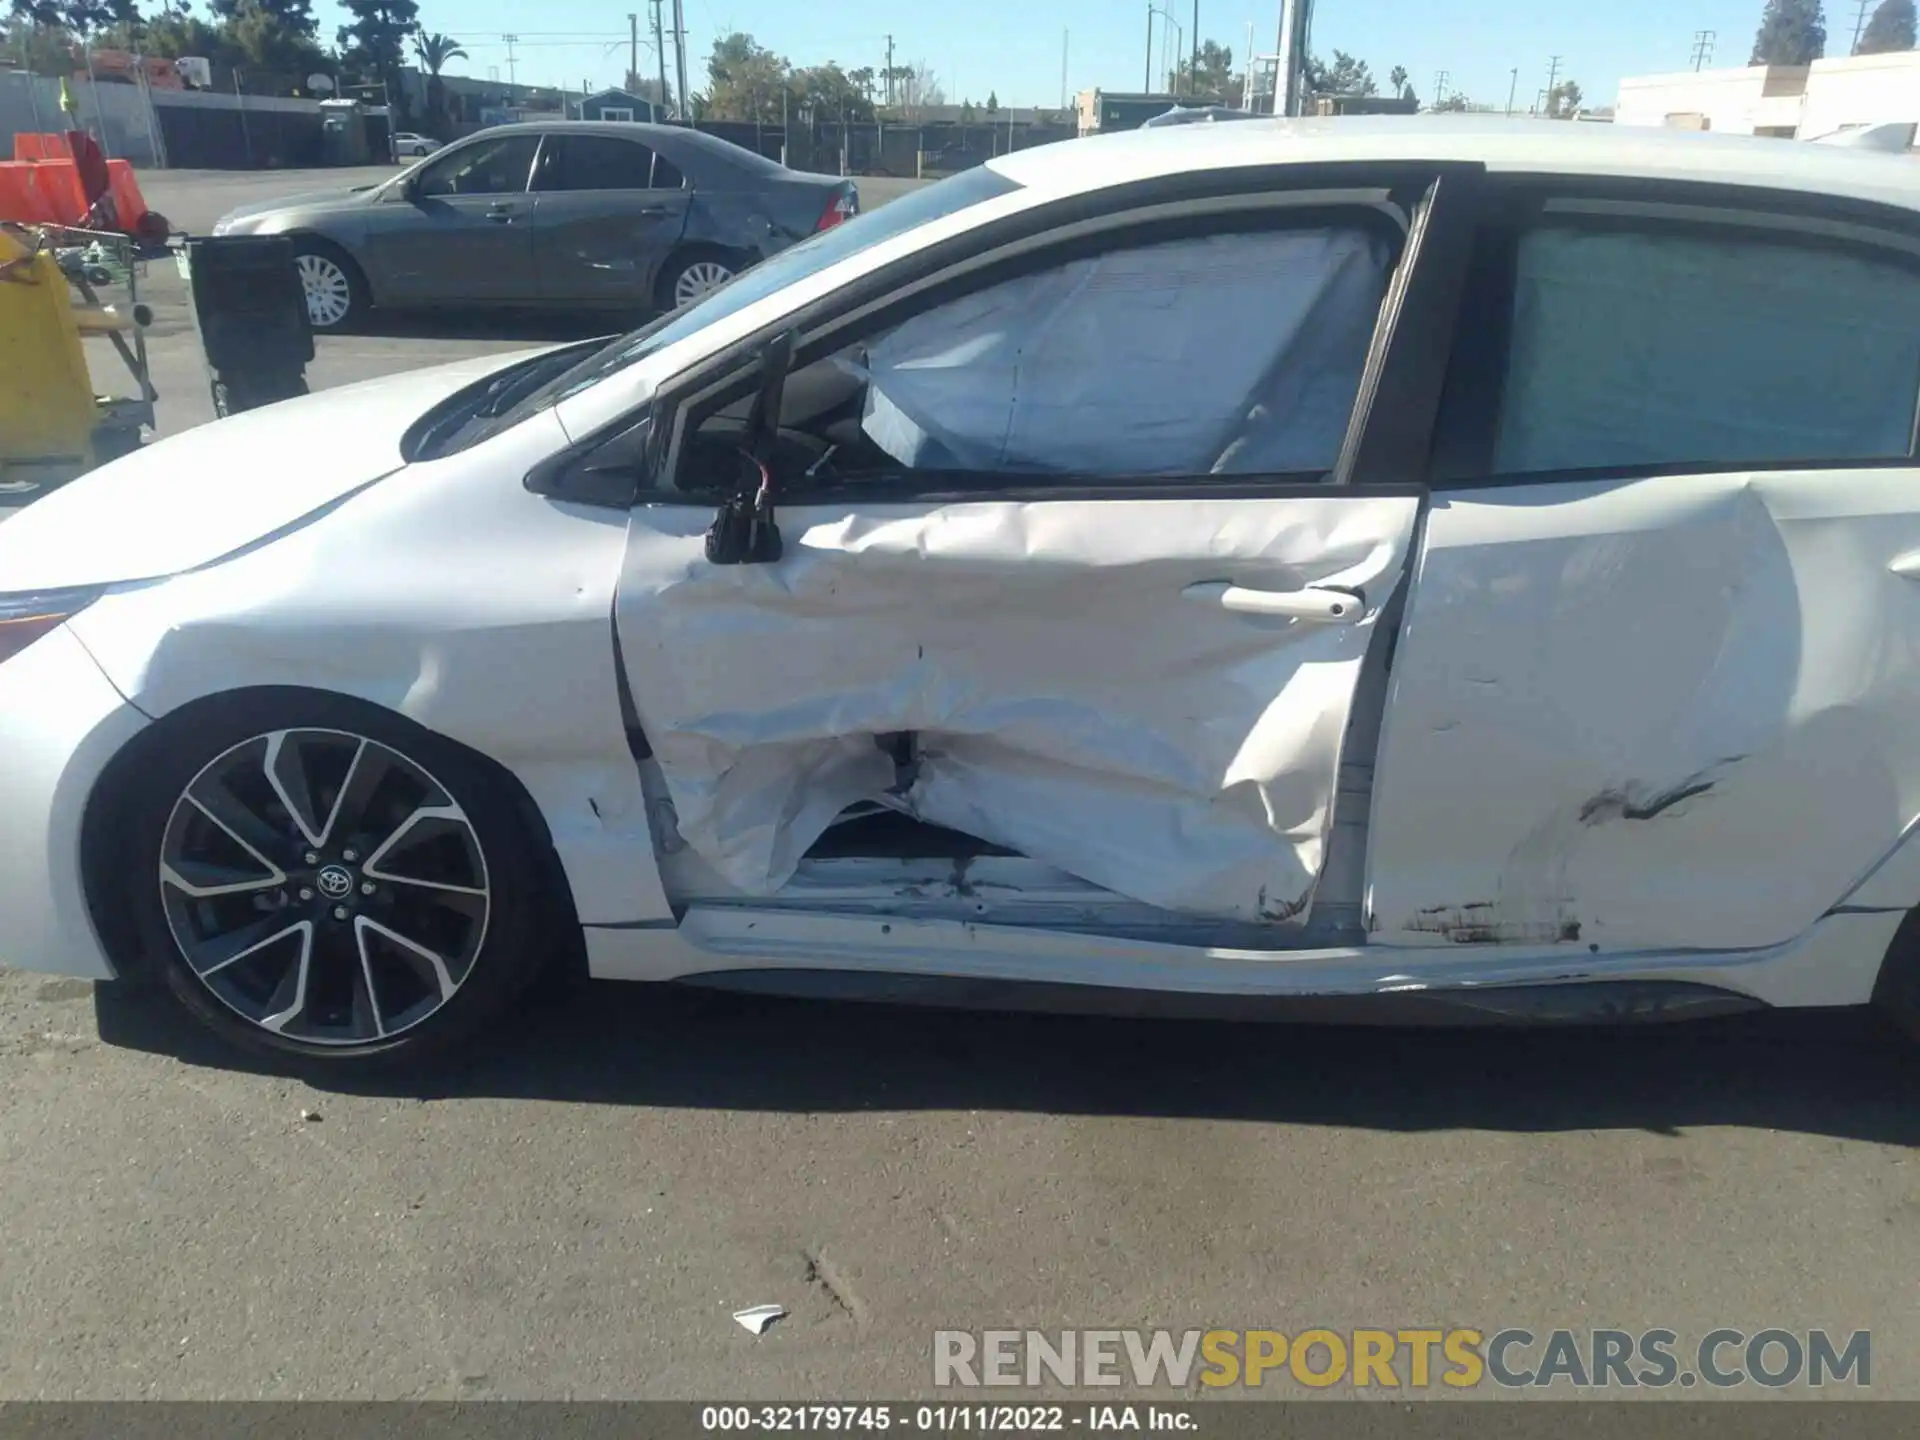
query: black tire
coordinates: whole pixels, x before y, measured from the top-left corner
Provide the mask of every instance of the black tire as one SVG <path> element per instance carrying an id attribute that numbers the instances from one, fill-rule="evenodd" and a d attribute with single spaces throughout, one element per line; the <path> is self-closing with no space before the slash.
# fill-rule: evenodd
<path id="1" fill-rule="evenodd" d="M 561 910 L 551 892 L 550 846 L 524 816 L 510 782 L 465 750 L 376 706 L 319 692 L 264 692 L 197 709 L 191 723 L 178 725 L 141 758 L 127 799 L 116 816 L 122 838 L 109 874 L 93 877 L 97 903 L 123 908 L 146 967 L 189 1014 L 228 1043 L 257 1055 L 338 1073 L 417 1064 L 462 1046 L 509 1011 L 540 975 L 544 933 Z M 426 773 L 463 814 L 483 859 L 486 906 L 477 946 L 452 995 L 398 1032 L 361 1040 L 314 1040 L 275 1032 L 241 1013 L 195 972 L 175 934 L 160 875 L 176 806 L 206 768 L 256 738 L 286 732 L 342 732 L 385 748 Z M 294 847 L 306 843 L 287 825 Z M 368 855 L 364 873 L 371 875 L 376 856 Z M 288 884 L 279 892 L 293 910 Z M 321 960 L 314 950 L 315 988 Z M 370 992 L 374 977 L 363 958 Z"/>
<path id="2" fill-rule="evenodd" d="M 1876 980 L 1871 1003 L 1874 1008 L 1904 1034 L 1909 1041 L 1920 1043 L 1920 908 L 1907 914 L 1889 945 Z"/>
<path id="3" fill-rule="evenodd" d="M 302 236 L 294 239 L 295 266 L 302 270 L 303 289 L 307 284 L 306 266 L 313 263 L 337 271 L 344 286 L 345 308 L 337 313 L 330 307 L 319 305 L 310 299 L 308 305 L 309 323 L 315 334 L 334 334 L 350 332 L 362 322 L 371 304 L 370 291 L 364 275 L 355 261 L 338 247 L 316 237 Z"/>
<path id="4" fill-rule="evenodd" d="M 656 283 L 655 300 L 661 312 L 671 312 L 680 307 L 676 297 L 683 278 L 699 267 L 718 266 L 725 270 L 730 278 L 746 268 L 739 256 L 714 247 L 695 247 L 672 256 L 661 272 Z"/>

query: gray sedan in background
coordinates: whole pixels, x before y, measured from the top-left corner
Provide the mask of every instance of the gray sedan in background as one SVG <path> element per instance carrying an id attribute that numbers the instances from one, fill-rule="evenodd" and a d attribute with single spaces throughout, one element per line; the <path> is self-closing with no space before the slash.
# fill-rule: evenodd
<path id="1" fill-rule="evenodd" d="M 686 305 L 768 255 L 858 214 L 858 192 L 851 180 L 798 172 L 716 137 L 681 127 L 622 122 L 555 121 L 493 127 L 447 147 L 378 186 L 305 195 L 235 210 L 216 223 L 215 235 L 285 234 L 293 239 L 313 327 L 321 332 L 347 328 L 370 307 L 435 308 L 518 306 L 603 309 L 625 315 Z"/>

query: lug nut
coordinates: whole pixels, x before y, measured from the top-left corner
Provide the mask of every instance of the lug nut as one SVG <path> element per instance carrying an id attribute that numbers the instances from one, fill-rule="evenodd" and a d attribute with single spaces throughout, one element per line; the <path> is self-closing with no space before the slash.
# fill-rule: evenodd
<path id="1" fill-rule="evenodd" d="M 332 912 L 333 918 L 339 921 L 345 921 L 349 916 L 349 912 L 345 906 L 336 906 Z"/>
<path id="2" fill-rule="evenodd" d="M 303 855 L 303 860 L 306 865 L 316 865 L 319 861 L 319 857 L 316 852 L 308 851 Z"/>
<path id="3" fill-rule="evenodd" d="M 361 894 L 370 896 L 376 893 L 376 887 L 374 883 L 370 881 L 364 881 L 361 886 Z"/>
<path id="4" fill-rule="evenodd" d="M 299 898 L 304 901 L 311 901 L 314 897 L 314 893 L 311 888 L 303 887 L 299 891 Z"/>
<path id="5" fill-rule="evenodd" d="M 359 857 L 357 851 L 353 849 L 345 849 L 342 853 L 343 860 L 349 863 L 357 862 Z"/>

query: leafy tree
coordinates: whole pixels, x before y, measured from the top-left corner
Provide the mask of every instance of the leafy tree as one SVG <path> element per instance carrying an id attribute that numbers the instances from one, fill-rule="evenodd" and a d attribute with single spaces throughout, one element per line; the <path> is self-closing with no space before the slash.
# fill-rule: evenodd
<path id="1" fill-rule="evenodd" d="M 985 111 L 989 117 L 994 116 L 999 111 L 999 103 L 997 97 L 997 91 L 991 91 L 985 105 Z"/>
<path id="2" fill-rule="evenodd" d="M 68 76 L 83 68 L 72 34 L 61 26 L 40 24 L 26 19 L 15 18 L 0 28 L 0 53 L 26 73 L 52 77 Z"/>
<path id="3" fill-rule="evenodd" d="M 1434 112 L 1467 112 L 1470 108 L 1470 101 L 1462 92 L 1453 92 L 1438 100 L 1431 108 Z"/>
<path id="4" fill-rule="evenodd" d="M 1582 98 L 1582 90 L 1576 81 L 1568 80 L 1555 85 L 1546 95 L 1546 113 L 1549 118 L 1562 119 L 1572 119 L 1579 109 Z"/>
<path id="5" fill-rule="evenodd" d="M 1372 96 L 1379 92 L 1368 65 L 1343 51 L 1334 50 L 1332 65 L 1326 65 L 1310 54 L 1306 57 L 1304 68 L 1308 88 L 1315 93 L 1323 95 Z"/>
<path id="6" fill-rule="evenodd" d="M 1826 34 L 1822 0 L 1766 0 L 1750 61 L 1752 65 L 1806 65 L 1824 56 Z"/>
<path id="7" fill-rule="evenodd" d="M 945 104 L 946 95 L 935 72 L 925 61 L 918 61 L 908 65 L 896 67 L 894 91 L 895 105 L 912 116 L 922 109 Z"/>
<path id="8" fill-rule="evenodd" d="M 967 99 L 962 103 L 960 119 L 962 124 L 967 125 L 975 123 L 977 117 L 975 106 L 971 100 Z"/>
<path id="9" fill-rule="evenodd" d="M 1200 45 L 1198 67 L 1194 65 L 1192 55 L 1182 57 L 1168 77 L 1169 93 L 1217 97 L 1237 101 L 1241 87 L 1233 72 L 1231 49 L 1209 38 Z"/>
<path id="10" fill-rule="evenodd" d="M 750 34 L 735 31 L 716 40 L 707 63 L 709 86 L 702 118 L 779 123 L 782 113 L 782 96 L 787 86 L 791 69 L 788 60 L 758 43 Z"/>
<path id="11" fill-rule="evenodd" d="M 468 54 L 456 39 L 442 33 L 430 33 L 417 29 L 412 37 L 413 50 L 427 76 L 426 101 L 429 119 L 440 120 L 446 115 L 444 83 L 441 77 L 445 64 L 454 59 L 468 59 Z"/>
<path id="12" fill-rule="evenodd" d="M 792 70 L 788 83 L 794 105 L 808 105 L 822 118 L 838 119 L 843 116 L 852 121 L 864 122 L 873 119 L 873 108 L 862 89 L 838 63 L 830 61 L 823 65 Z"/>
<path id="13" fill-rule="evenodd" d="M 1881 0 L 1868 22 L 1853 53 L 1862 55 L 1907 51 L 1916 48 L 1916 11 L 1914 0 Z"/>
<path id="14" fill-rule="evenodd" d="M 1395 96 L 1403 100 L 1416 100 L 1415 93 L 1410 83 L 1409 73 L 1405 67 L 1396 65 L 1389 73 L 1389 83 Z"/>
<path id="15" fill-rule="evenodd" d="M 141 34 L 145 24 L 134 0 L 11 0 L 11 21 L 14 26 L 34 26 L 65 31 L 74 36 L 93 37 L 114 28 L 136 40 Z"/>
<path id="16" fill-rule="evenodd" d="M 344 64 L 371 84 L 382 85 L 405 116 L 404 92 L 397 82 L 407 42 L 418 31 L 418 6 L 415 0 L 343 0 L 344 6 L 354 19 L 338 29 L 337 38 Z"/>
<path id="17" fill-rule="evenodd" d="M 864 66 L 847 72 L 847 78 L 861 93 L 871 105 L 875 99 L 876 73 L 874 67 Z"/>

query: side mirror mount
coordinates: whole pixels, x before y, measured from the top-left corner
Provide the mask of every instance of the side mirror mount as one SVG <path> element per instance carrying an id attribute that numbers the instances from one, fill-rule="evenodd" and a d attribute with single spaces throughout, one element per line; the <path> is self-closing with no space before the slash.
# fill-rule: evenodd
<path id="1" fill-rule="evenodd" d="M 760 352 L 760 385 L 749 420 L 746 445 L 742 448 L 742 476 L 736 489 L 718 508 L 706 536 L 706 558 L 715 565 L 772 564 L 783 555 L 783 541 L 777 525 L 774 481 L 770 467 L 778 436 L 785 379 L 792 363 L 795 335 L 789 330 L 768 343 Z"/>

